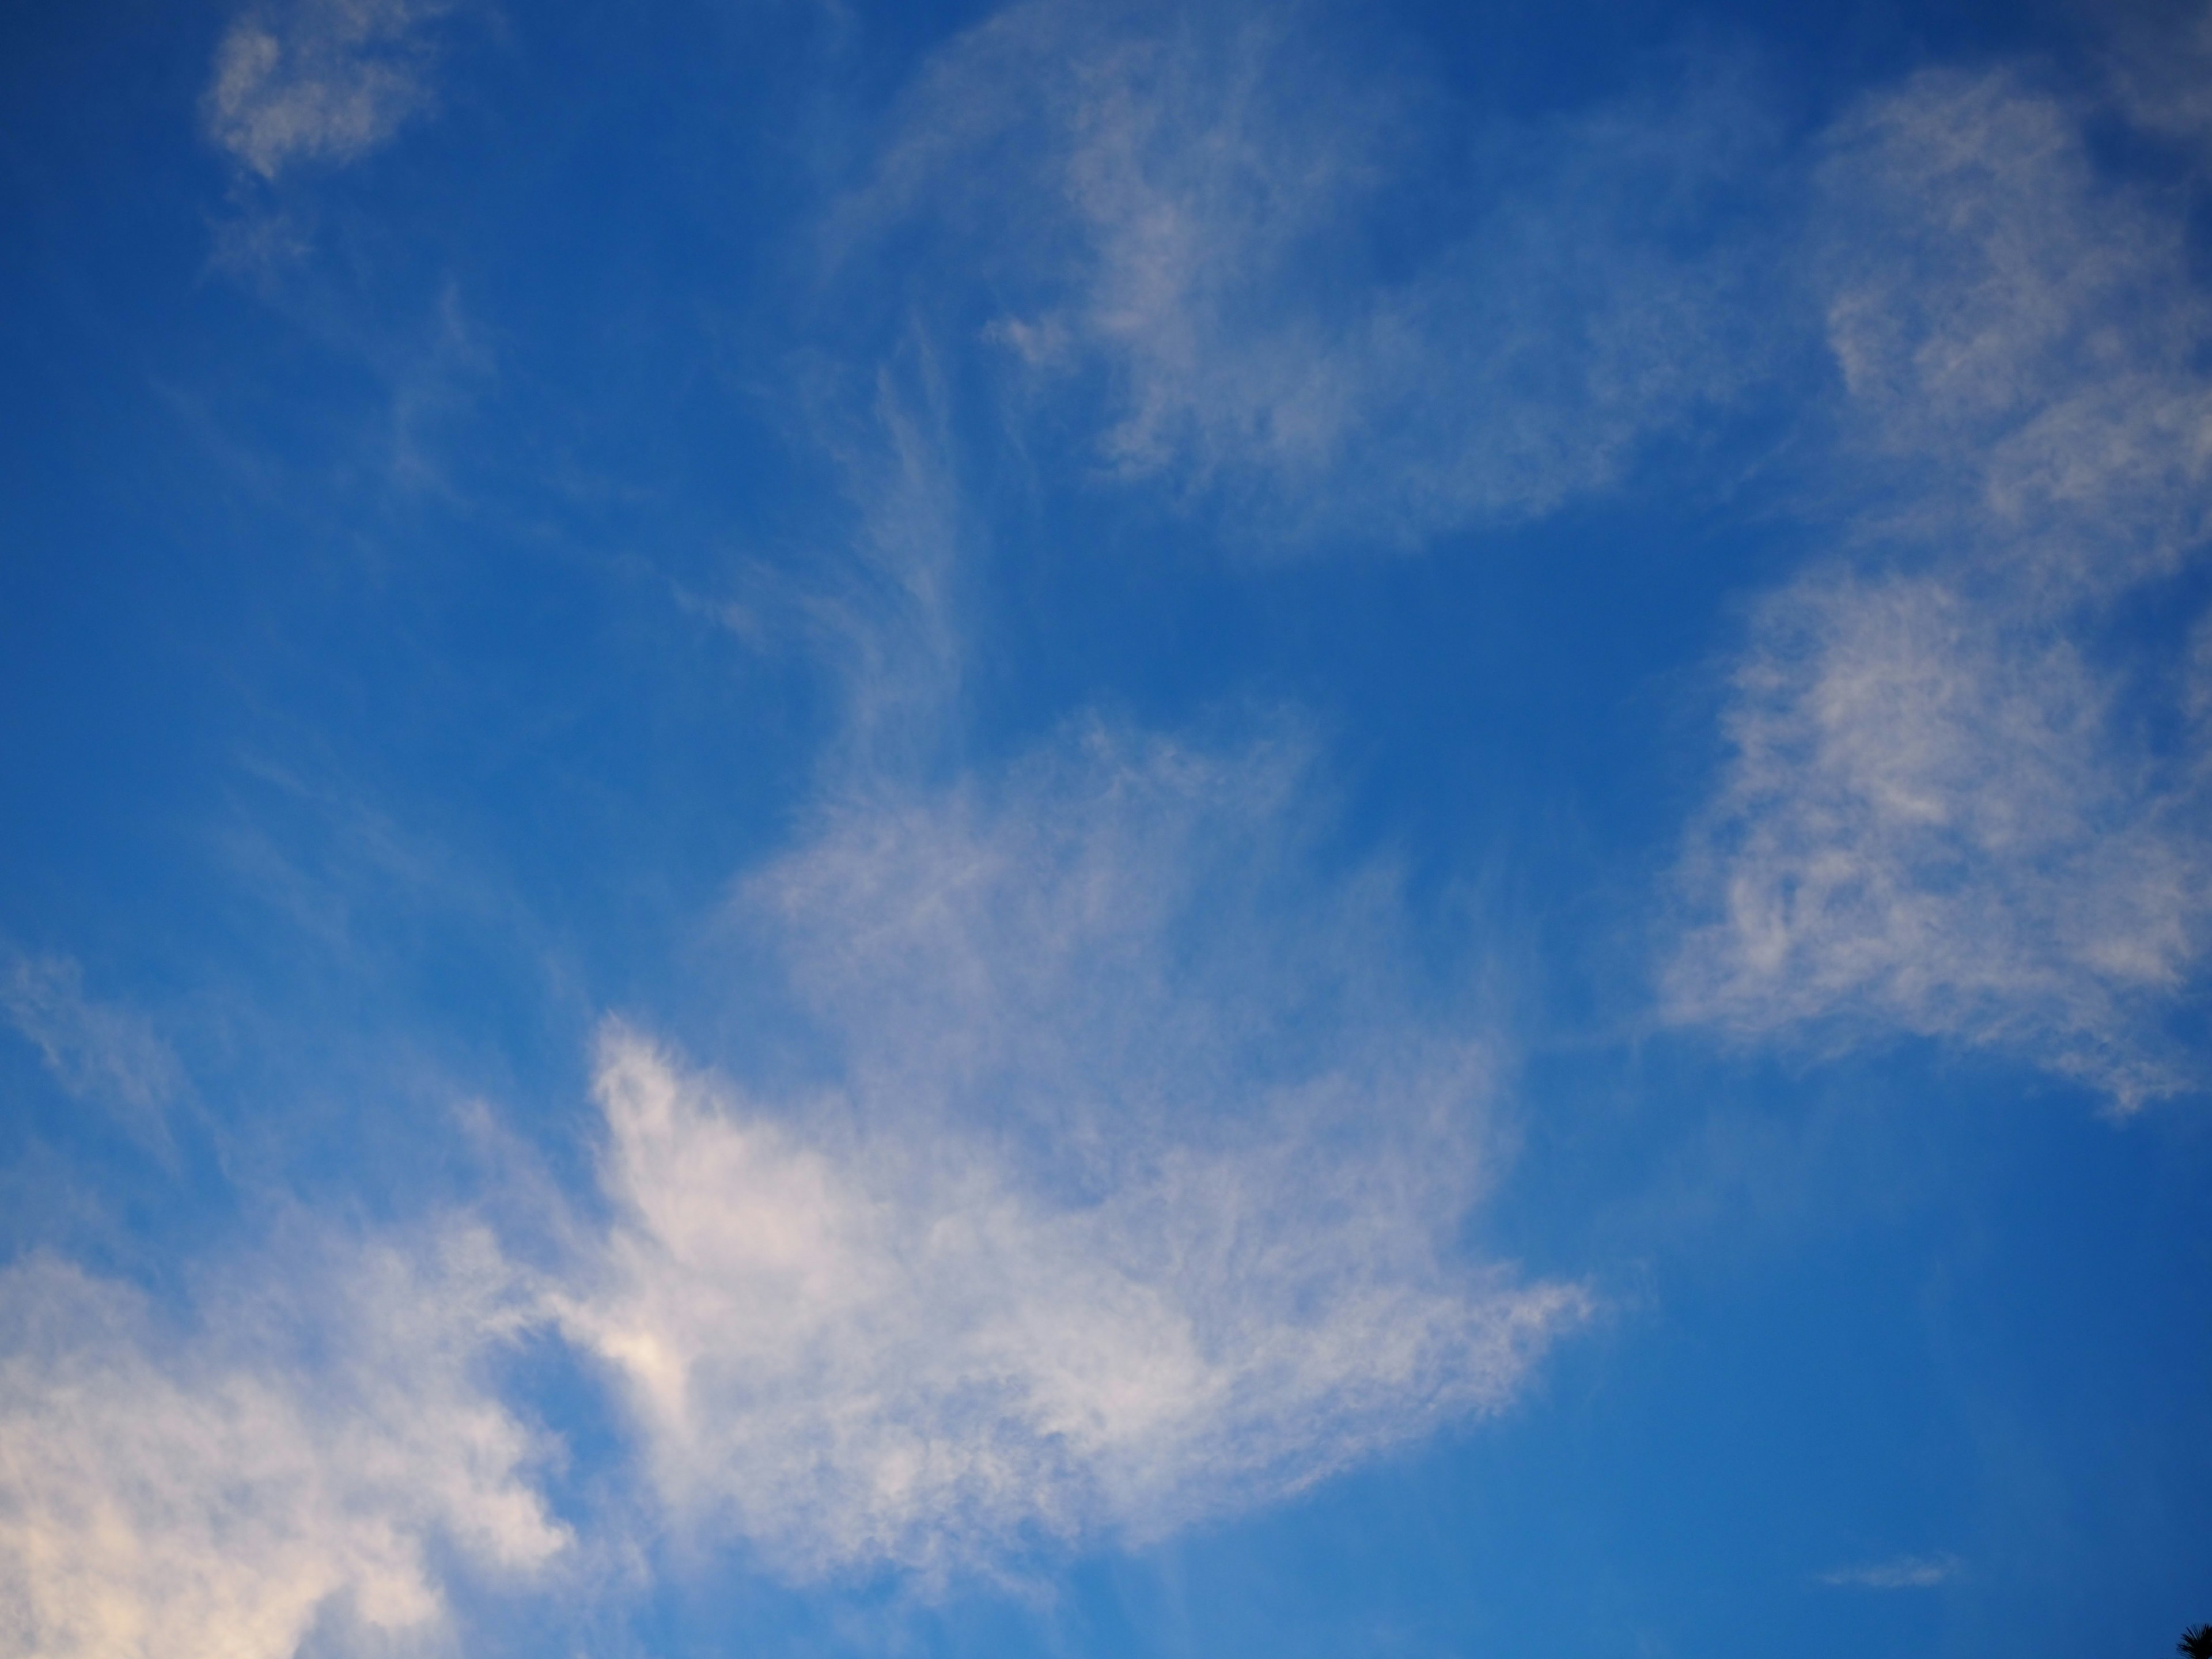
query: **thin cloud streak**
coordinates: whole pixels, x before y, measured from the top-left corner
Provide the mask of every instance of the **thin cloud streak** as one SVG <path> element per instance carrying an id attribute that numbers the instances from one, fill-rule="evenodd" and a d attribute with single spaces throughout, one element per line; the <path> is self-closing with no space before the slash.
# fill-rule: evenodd
<path id="1" fill-rule="evenodd" d="M 926 343 L 917 340 L 871 377 L 864 412 L 842 423 L 817 410 L 817 434 L 839 468 L 853 519 L 849 543 L 799 602 L 799 616 L 839 679 L 845 698 L 844 728 L 833 766 L 849 775 L 900 775 L 933 761 L 955 724 L 966 665 L 961 599 L 975 537 L 959 483 L 958 462 L 936 362 Z"/>
<path id="2" fill-rule="evenodd" d="M 1887 1590 L 1933 1589 L 1956 1579 L 1963 1571 L 1963 1564 L 1954 1555 L 1906 1556 L 1887 1561 L 1837 1569 L 1820 1574 L 1818 1583 L 1829 1587 Z"/>
<path id="3" fill-rule="evenodd" d="M 102 1109 L 139 1144 L 165 1158 L 173 1152 L 166 1113 L 186 1088 L 184 1069 L 149 1020 L 135 1011 L 86 996 L 80 964 L 64 957 L 33 957 L 0 946 L 0 1011 L 39 1053 L 50 1073 L 71 1096 Z"/>

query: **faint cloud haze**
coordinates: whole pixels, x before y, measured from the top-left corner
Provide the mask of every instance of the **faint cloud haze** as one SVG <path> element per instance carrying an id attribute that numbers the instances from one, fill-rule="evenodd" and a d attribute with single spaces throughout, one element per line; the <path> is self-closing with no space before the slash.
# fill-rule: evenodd
<path id="1" fill-rule="evenodd" d="M 496 1389 L 495 1361 L 516 1341 L 557 1333 L 605 1368 L 632 1427 L 648 1508 L 600 1523 L 744 1542 L 788 1578 L 891 1566 L 931 1585 L 1105 1538 L 1135 1542 L 1279 1498 L 1385 1449 L 1510 1407 L 1553 1343 L 1590 1316 L 1590 1291 L 1469 1255 L 1462 1231 L 1502 1162 L 1486 1125 L 1499 1090 L 1495 1059 L 1407 975 L 1402 905 L 1387 867 L 1326 875 L 1312 848 L 1326 804 L 1295 728 L 1209 750 L 1081 722 L 1006 772 L 931 790 L 890 785 L 827 800 L 800 843 L 740 885 L 731 925 L 778 960 L 827 1060 L 818 1083 L 750 1089 L 611 1021 L 596 1057 L 603 1226 L 527 1183 L 532 1232 L 562 1241 L 551 1264 L 525 1273 L 465 1217 L 413 1240 L 298 1223 L 259 1278 L 205 1279 L 189 1327 L 79 1269 L 33 1259 L 0 1282 L 1 1594 L 15 1646 L 70 1659 L 162 1644 L 174 1652 L 286 1656 L 332 1622 L 435 1647 L 454 1574 L 531 1575 L 572 1545 L 542 1493 L 552 1458 Z"/>
<path id="2" fill-rule="evenodd" d="M 377 1246 L 290 1283 L 216 1286 L 190 1330 L 161 1320 L 132 1290 L 35 1256 L 0 1274 L 0 1648 L 52 1659 L 95 1659 L 139 1653 L 287 1659 L 334 1620 L 393 1638 L 434 1635 L 445 1619 L 437 1561 L 450 1553 L 494 1573 L 527 1573 L 548 1563 L 567 1542 L 528 1482 L 532 1438 L 484 1388 L 483 1353 L 518 1327 L 514 1280 L 484 1235 L 463 1230 L 416 1252 Z M 330 1241 L 316 1240 L 303 1252 L 311 1263 Z"/>
<path id="3" fill-rule="evenodd" d="M 1322 1123 L 1296 1122 L 1219 1147 L 1163 1149 L 1148 1169 L 1085 1200 L 1042 1199 L 1014 1183 L 988 1146 L 870 1135 L 827 1148 L 617 1027 L 603 1047 L 599 1088 L 611 1139 L 604 1179 L 620 1214 L 599 1291 L 566 1300 L 563 1324 L 617 1370 L 645 1433 L 654 1483 L 679 1518 L 737 1532 L 801 1577 L 848 1565 L 988 1568 L 1029 1546 L 1108 1530 L 1139 1539 L 1294 1491 L 1359 1456 L 1461 1415 L 1501 1409 L 1553 1335 L 1587 1310 L 1582 1291 L 1446 1265 L 1447 1240 L 1466 1188 L 1407 1153 L 1331 1157 L 1328 1139 L 1368 1098 L 1297 1101 Z M 1464 1085 L 1449 1077 L 1405 1085 L 1437 1091 L 1449 1101 Z"/>
<path id="4" fill-rule="evenodd" d="M 1704 210 L 1723 192 L 1756 185 L 1765 121 L 1725 73 L 1680 105 L 1627 104 L 1561 118 L 1523 141 L 1540 165 L 1504 166 L 1484 202 L 1451 207 L 1412 270 L 1385 276 L 1373 266 L 1374 224 L 1401 199 L 1431 93 L 1425 85 L 1325 55 L 1286 20 L 1247 12 L 1166 18 L 1049 0 L 994 16 L 943 49 L 917 79 L 872 181 L 832 219 L 831 245 L 846 258 L 903 221 L 929 222 L 954 240 L 963 276 L 984 276 L 1013 305 L 983 331 L 1041 395 L 1088 398 L 1103 376 L 1094 452 L 1106 476 L 1220 496 L 1249 542 L 1271 546 L 1322 539 L 1403 547 L 1465 526 L 1518 521 L 1620 483 L 1649 444 L 1734 398 L 1762 372 L 1768 344 L 1745 301 L 1750 247 L 1705 228 Z"/>
<path id="5" fill-rule="evenodd" d="M 1819 1582 L 1826 1586 L 1887 1590 L 1935 1588 L 1959 1577 L 1964 1565 L 1956 1557 L 1948 1554 L 1901 1557 L 1887 1561 L 1837 1569 L 1820 1574 Z"/>
<path id="6" fill-rule="evenodd" d="M 262 179 L 271 182 L 301 161 L 348 162 L 380 148 L 432 100 L 428 73 L 433 50 L 427 27 L 452 9 L 450 0 L 280 0 L 247 9 L 223 35 L 202 106 L 210 139 Z"/>
<path id="7" fill-rule="evenodd" d="M 48 1069 L 69 1093 L 109 1113 L 129 1134 L 150 1148 L 165 1151 L 171 1146 L 166 1114 L 185 1087 L 184 1073 L 174 1054 L 146 1017 L 124 1007 L 98 1001 L 85 995 L 80 966 L 67 957 L 34 957 L 0 948 L 0 1007 L 19 1032 L 36 1048 Z"/>

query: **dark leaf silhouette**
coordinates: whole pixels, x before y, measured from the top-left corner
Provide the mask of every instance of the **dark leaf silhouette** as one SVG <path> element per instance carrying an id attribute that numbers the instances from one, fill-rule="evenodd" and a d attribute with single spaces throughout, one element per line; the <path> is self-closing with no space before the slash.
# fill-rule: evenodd
<path id="1" fill-rule="evenodd" d="M 2199 1625 L 2185 1630 L 2177 1644 L 2176 1652 L 2185 1659 L 2212 1659 L 2212 1625 Z"/>

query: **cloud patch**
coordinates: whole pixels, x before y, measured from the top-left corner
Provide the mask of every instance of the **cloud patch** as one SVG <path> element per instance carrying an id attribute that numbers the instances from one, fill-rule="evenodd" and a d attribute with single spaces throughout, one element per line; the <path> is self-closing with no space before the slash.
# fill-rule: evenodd
<path id="1" fill-rule="evenodd" d="M 59 1659 L 157 1651 L 186 1659 L 289 1659 L 313 1632 L 379 1632 L 391 1651 L 429 1650 L 446 1626 L 446 1601 L 431 1560 L 443 1550 L 490 1572 L 530 1572 L 555 1557 L 567 1540 L 525 1480 L 536 1449 L 524 1430 L 485 1390 L 477 1370 L 486 1346 L 517 1328 L 516 1283 L 483 1235 L 463 1230 L 417 1253 L 383 1246 L 331 1261 L 317 1282 L 218 1291 L 190 1329 L 158 1316 L 135 1291 L 50 1260 L 31 1259 L 0 1274 L 0 1646 Z"/>
<path id="2" fill-rule="evenodd" d="M 1284 780 L 1279 757 L 1219 757 L 1097 735 L 1024 770 L 994 803 L 955 796 L 854 806 L 750 889 L 745 903 L 775 917 L 815 1020 L 834 1035 L 837 1075 L 815 1093 L 763 1097 L 685 1066 L 626 1026 L 603 1036 L 596 1086 L 608 1129 L 600 1175 L 616 1218 L 594 1275 L 562 1306 L 564 1328 L 611 1368 L 644 1435 L 655 1487 L 690 1526 L 735 1533 L 796 1576 L 890 1565 L 925 1573 L 996 1565 L 1088 1535 L 1140 1538 L 1277 1497 L 1446 1421 L 1503 1408 L 1551 1340 L 1588 1313 L 1586 1292 L 1465 1258 L 1457 1233 L 1488 1172 L 1481 1123 L 1494 1086 L 1484 1054 L 1316 981 L 1334 951 L 1347 981 L 1373 964 L 1353 925 L 1370 896 L 1238 937 L 1233 953 L 1275 968 L 1233 981 L 1195 902 L 1206 873 L 1280 860 L 1267 845 Z"/>
<path id="3" fill-rule="evenodd" d="M 1749 1034 L 1901 1029 L 2008 1051 L 2099 1088 L 2121 1108 L 2203 1085 L 2202 1062 L 2164 1029 L 2197 978 L 2212 924 L 2210 623 L 2179 629 L 2143 617 L 2190 612 L 2185 578 L 2212 523 L 2212 387 L 2203 370 L 2212 319 L 2189 275 L 2182 223 L 2154 198 L 2098 176 L 2074 112 L 2010 78 L 1926 76 L 1869 106 L 1831 139 L 1819 242 L 1830 340 L 1847 392 L 1841 486 L 1857 502 L 1843 548 L 1757 609 L 1724 721 L 1731 754 L 1719 793 L 1693 836 L 1686 884 L 1703 914 L 1666 969 L 1672 1015 Z"/>
<path id="4" fill-rule="evenodd" d="M 71 1096 L 107 1112 L 135 1140 L 162 1153 L 171 1147 L 166 1113 L 185 1088 L 185 1073 L 174 1054 L 148 1019 L 132 1010 L 91 999 L 84 993 L 81 967 L 72 959 L 0 951 L 0 1010 L 39 1053 L 51 1073 Z"/>
<path id="5" fill-rule="evenodd" d="M 2011 1051 L 2103 1091 L 2124 1108 L 2192 1085 L 2187 1054 L 2160 1034 L 2162 1013 L 2186 990 L 2206 946 L 2208 731 L 2200 713 L 2189 718 L 2181 756 L 2159 756 L 2126 741 L 2118 684 L 2071 640 L 2034 619 L 1990 612 L 1939 579 L 1808 580 L 1761 611 L 1753 655 L 1739 667 L 1727 731 L 1734 752 L 1725 790 L 1703 829 L 1687 875 L 1695 891 L 1720 896 L 1721 915 L 1690 935 L 1665 981 L 1672 1013 L 1751 1036 L 1829 1024 L 1847 1034 L 1883 1025 Z"/>
<path id="6" fill-rule="evenodd" d="M 1948 1554 L 1900 1557 L 1891 1560 L 1836 1569 L 1819 1575 L 1819 1583 L 1828 1587 L 1890 1590 L 1936 1588 L 1956 1578 L 1964 1569 L 1957 1557 Z"/>
<path id="7" fill-rule="evenodd" d="M 234 21 L 219 46 L 201 111 L 209 138 L 248 171 L 270 183 L 302 162 L 345 163 L 380 149 L 432 101 L 428 74 L 434 51 L 429 26 L 452 9 L 450 0 L 282 0 L 250 8 Z"/>
<path id="8" fill-rule="evenodd" d="M 874 179 L 834 222 L 845 251 L 920 222 L 949 234 L 964 276 L 983 276 L 1004 307 L 981 331 L 1032 394 L 1083 398 L 1104 475 L 1228 500 L 1247 534 L 1275 541 L 1410 544 L 1455 527 L 1521 520 L 1620 483 L 1651 443 L 1735 398 L 1761 372 L 1765 344 L 1750 321 L 1748 247 L 1709 228 L 1729 192 L 1755 186 L 1765 123 L 1721 73 L 1682 106 L 1624 106 L 1557 119 L 1486 157 L 1423 155 L 1434 94 L 1405 75 L 1360 70 L 1323 43 L 1336 19 L 1300 10 L 1295 21 L 1243 11 L 1166 16 L 1048 2 L 1012 9 L 955 40 L 915 78 Z M 1471 204 L 1458 179 L 1428 199 L 1396 180 L 1425 168 L 1493 173 Z M 1376 228 L 1389 217 L 1444 227 L 1411 255 L 1384 256 Z"/>

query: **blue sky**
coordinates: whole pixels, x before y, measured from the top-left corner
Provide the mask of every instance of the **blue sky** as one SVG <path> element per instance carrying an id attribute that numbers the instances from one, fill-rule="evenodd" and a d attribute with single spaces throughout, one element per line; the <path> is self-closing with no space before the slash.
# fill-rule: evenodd
<path id="1" fill-rule="evenodd" d="M 2212 18 L 2183 5 L 912 6 L 281 0 L 16 9 L 0 52 L 0 1650 L 50 1658 L 406 1659 L 453 1655 L 1583 1656 L 2157 1654 L 2212 1610 Z"/>

